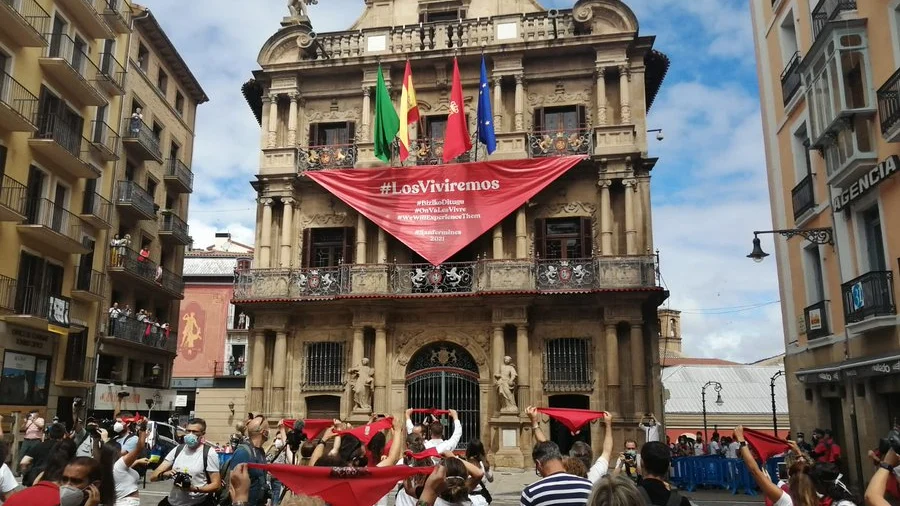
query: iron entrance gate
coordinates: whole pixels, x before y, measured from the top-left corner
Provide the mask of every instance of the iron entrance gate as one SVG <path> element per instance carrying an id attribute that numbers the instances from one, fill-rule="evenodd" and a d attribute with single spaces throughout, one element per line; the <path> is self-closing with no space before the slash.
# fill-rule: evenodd
<path id="1" fill-rule="evenodd" d="M 478 367 L 471 355 L 464 348 L 452 343 L 442 342 L 429 345 L 418 351 L 412 358 L 407 367 L 406 386 L 408 407 L 414 409 L 454 409 L 458 412 L 463 432 L 458 448 L 463 449 L 471 439 L 480 438 L 479 419 L 480 396 Z M 449 438 L 453 427 L 445 427 L 444 438 Z"/>

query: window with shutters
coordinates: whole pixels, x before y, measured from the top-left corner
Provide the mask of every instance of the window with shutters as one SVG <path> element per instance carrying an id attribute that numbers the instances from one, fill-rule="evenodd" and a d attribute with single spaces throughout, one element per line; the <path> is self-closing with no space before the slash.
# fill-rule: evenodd
<path id="1" fill-rule="evenodd" d="M 432 115 L 424 117 L 424 129 L 420 130 L 419 137 L 415 143 L 414 149 L 417 165 L 438 165 L 443 163 L 443 147 L 448 121 L 448 115 Z M 466 162 L 471 161 L 471 154 L 467 152 L 459 156 L 456 160 L 458 162 Z M 466 120 L 468 123 L 468 116 Z"/>
<path id="2" fill-rule="evenodd" d="M 587 108 L 582 105 L 538 108 L 533 111 L 533 128 L 529 138 L 531 153 L 533 157 L 558 156 L 581 154 L 590 154 L 592 145 L 592 138 L 587 120 Z"/>
<path id="3" fill-rule="evenodd" d="M 535 225 L 535 250 L 541 259 L 568 259 L 589 258 L 593 256 L 592 222 L 591 217 L 573 217 L 565 218 L 537 219 Z"/>
<path id="4" fill-rule="evenodd" d="M 592 373 L 593 369 L 590 339 L 582 338 L 560 338 L 546 341 L 544 357 L 544 390 L 554 392 L 591 390 L 593 385 Z"/>
<path id="5" fill-rule="evenodd" d="M 305 370 L 303 375 L 304 381 L 304 387 L 315 389 L 327 389 L 340 388 L 343 384 L 345 370 L 344 343 L 338 342 L 310 342 L 305 345 L 305 358 L 304 362 Z"/>
<path id="6" fill-rule="evenodd" d="M 353 255 L 355 231 L 353 228 L 345 227 L 343 228 L 313 228 L 304 230 L 304 253 L 303 266 L 309 268 L 334 267 L 353 262 Z"/>
<path id="7" fill-rule="evenodd" d="M 310 125 L 309 132 L 309 145 L 305 148 L 301 148 L 302 164 L 306 166 L 304 170 L 316 170 L 342 168 L 350 168 L 355 165 L 357 157 L 355 123 L 351 122 L 333 122 L 331 123 L 315 123 Z"/>
<path id="8" fill-rule="evenodd" d="M 355 122 L 334 122 L 332 123 L 315 123 L 310 126 L 310 138 L 309 142 L 310 146 L 335 146 L 352 144 L 355 137 Z"/>

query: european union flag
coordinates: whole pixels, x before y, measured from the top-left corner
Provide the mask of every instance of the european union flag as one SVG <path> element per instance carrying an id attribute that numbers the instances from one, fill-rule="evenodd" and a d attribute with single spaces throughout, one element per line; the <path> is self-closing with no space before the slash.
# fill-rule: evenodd
<path id="1" fill-rule="evenodd" d="M 490 98 L 490 91 L 484 57 L 482 55 L 481 68 L 481 72 L 479 88 L 479 99 L 477 112 L 478 130 L 478 140 L 486 146 L 488 154 L 493 153 L 496 149 L 496 142 L 491 103 Z"/>

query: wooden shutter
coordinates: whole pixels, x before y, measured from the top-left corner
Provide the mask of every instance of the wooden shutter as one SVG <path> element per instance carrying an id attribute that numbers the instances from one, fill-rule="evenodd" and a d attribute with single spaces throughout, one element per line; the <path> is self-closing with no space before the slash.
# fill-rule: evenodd
<path id="1" fill-rule="evenodd" d="M 313 123 L 314 124 L 310 124 L 309 129 L 308 142 L 308 146 L 314 146 L 319 145 L 318 140 L 318 131 L 317 124 Z"/>
<path id="2" fill-rule="evenodd" d="M 6 146 L 0 145 L 0 179 L 2 179 L 5 173 L 5 169 L 7 157 L 7 150 Z M 92 179 L 88 179 L 88 181 L 95 181 Z"/>
<path id="3" fill-rule="evenodd" d="M 536 219 L 534 223 L 534 251 L 535 255 L 542 259 L 546 258 L 545 230 L 546 224 L 546 219 Z"/>
<path id="4" fill-rule="evenodd" d="M 543 108 L 535 108 L 533 111 L 533 125 L 532 132 L 540 132 L 544 130 L 544 112 Z"/>
<path id="5" fill-rule="evenodd" d="M 347 122 L 347 139 L 345 143 L 351 145 L 355 143 L 355 138 L 356 134 L 355 129 L 355 122 Z"/>
<path id="6" fill-rule="evenodd" d="M 355 237 L 355 228 L 349 227 L 345 227 L 343 230 L 343 240 L 342 263 L 346 264 L 350 264 L 354 263 Z"/>
<path id="7" fill-rule="evenodd" d="M 302 267 L 307 268 L 311 267 L 312 251 L 312 239 L 311 235 L 312 229 L 310 228 L 303 229 L 302 244 Z"/>
<path id="8" fill-rule="evenodd" d="M 576 128 L 583 130 L 588 128 L 587 119 L 587 115 L 586 106 L 582 105 L 578 105 L 576 108 L 577 115 L 578 127 Z"/>
<path id="9" fill-rule="evenodd" d="M 581 217 L 580 220 L 581 244 L 581 258 L 591 258 L 593 251 L 592 218 L 591 217 Z"/>

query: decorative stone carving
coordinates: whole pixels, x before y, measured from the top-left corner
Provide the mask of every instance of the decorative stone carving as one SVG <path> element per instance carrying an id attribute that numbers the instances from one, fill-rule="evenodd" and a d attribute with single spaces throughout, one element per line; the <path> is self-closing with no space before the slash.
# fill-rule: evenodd
<path id="1" fill-rule="evenodd" d="M 494 376 L 495 380 L 495 385 L 498 391 L 498 397 L 501 413 L 518 413 L 518 408 L 515 397 L 516 380 L 518 375 L 515 367 L 511 362 L 511 357 L 505 355 L 503 362 L 498 371 Z"/>
<path id="2" fill-rule="evenodd" d="M 562 203 L 553 203 L 542 206 L 537 210 L 536 215 L 539 218 L 559 217 L 568 216 L 582 216 L 589 215 L 592 219 L 592 236 L 595 242 L 601 236 L 599 231 L 600 221 L 597 216 L 598 210 L 598 205 L 585 202 L 566 202 Z M 533 233 L 531 239 L 533 252 Z"/>
<path id="3" fill-rule="evenodd" d="M 360 412 L 370 412 L 372 408 L 371 403 L 374 381 L 374 369 L 370 367 L 368 358 L 362 358 L 360 364 L 355 365 L 348 371 L 351 375 L 351 385 L 353 405 L 353 410 Z"/>
<path id="4" fill-rule="evenodd" d="M 575 22 L 580 25 L 590 25 L 592 34 L 628 33 L 637 31 L 638 23 L 632 11 L 622 2 L 612 2 L 605 0 L 578 0 L 573 8 L 572 13 Z"/>
<path id="5" fill-rule="evenodd" d="M 551 94 L 545 94 L 529 93 L 527 96 L 527 102 L 531 109 L 540 107 L 570 105 L 585 105 L 585 119 L 589 128 L 593 123 L 592 112 L 593 108 L 590 106 L 592 102 L 591 88 L 585 88 L 582 92 L 567 93 L 562 85 L 557 85 L 555 92 Z M 533 117 L 530 115 L 525 115 L 526 129 L 533 129 Z"/>
<path id="6" fill-rule="evenodd" d="M 361 117 L 361 108 L 353 108 L 342 110 L 332 110 L 329 105 L 329 111 L 320 111 L 312 109 L 307 109 L 304 111 L 309 122 L 320 122 L 343 121 L 352 121 L 359 122 Z"/>
<path id="7" fill-rule="evenodd" d="M 487 363 L 487 354 L 485 350 L 487 339 L 487 335 L 478 335 L 480 331 L 473 332 L 471 340 L 466 331 L 453 331 L 437 330 L 431 331 L 412 329 L 400 333 L 395 342 L 397 353 L 397 365 L 404 369 L 395 372 L 395 376 L 402 377 L 411 357 L 421 348 L 430 343 L 441 341 L 448 341 L 459 345 L 467 349 L 482 370 L 482 377 L 490 379 L 490 371 L 483 371 Z M 479 345 L 473 345 L 473 341 Z M 479 344 L 484 341 L 484 345 Z"/>
<path id="8" fill-rule="evenodd" d="M 300 221 L 303 229 L 313 225 L 318 226 L 337 225 L 341 225 L 347 222 L 348 217 L 347 213 L 333 213 L 329 214 L 302 215 Z"/>

